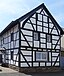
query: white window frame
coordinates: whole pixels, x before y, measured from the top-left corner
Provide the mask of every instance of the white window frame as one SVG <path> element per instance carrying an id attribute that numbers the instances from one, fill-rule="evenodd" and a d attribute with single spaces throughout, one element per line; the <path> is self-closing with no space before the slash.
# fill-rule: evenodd
<path id="1" fill-rule="evenodd" d="M 47 61 L 47 52 L 36 52 L 36 61 Z M 39 59 L 37 56 L 39 53 L 40 55 L 39 54 L 40 57 Z M 45 55 L 45 58 L 42 58 L 43 55 Z"/>

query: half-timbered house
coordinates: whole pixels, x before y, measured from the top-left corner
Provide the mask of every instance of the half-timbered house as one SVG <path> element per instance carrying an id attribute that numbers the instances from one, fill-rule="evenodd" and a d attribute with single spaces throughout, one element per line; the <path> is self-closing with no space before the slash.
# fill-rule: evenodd
<path id="1" fill-rule="evenodd" d="M 53 17 L 44 4 L 41 4 L 41 5 L 37 7 L 23 16 L 16 20 L 11 22 L 0 34 L 0 48 L 4 48 L 6 50 L 2 52 L 2 62 L 3 64 L 7 64 L 10 67 L 12 67 L 16 69 L 20 69 L 21 71 L 24 70 L 29 70 L 36 71 L 33 69 L 37 69 L 37 71 L 39 67 L 41 70 L 44 66 L 45 68 L 50 67 L 60 67 L 60 59 L 61 43 L 61 37 L 63 33 L 63 30 L 62 29 Z"/>

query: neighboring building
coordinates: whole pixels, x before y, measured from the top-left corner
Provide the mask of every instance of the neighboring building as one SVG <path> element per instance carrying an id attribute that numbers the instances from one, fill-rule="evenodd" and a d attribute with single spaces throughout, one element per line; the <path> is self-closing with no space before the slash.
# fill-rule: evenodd
<path id="1" fill-rule="evenodd" d="M 11 22 L 1 33 L 0 36 L 0 46 L 1 48 L 5 48 L 5 50 L 2 55 L 3 63 L 7 64 L 10 67 L 16 68 L 14 69 L 20 68 L 21 71 L 25 71 L 29 70 L 36 71 L 33 69 L 37 68 L 38 70 L 38 68 L 42 69 L 43 67 L 47 68 L 48 67 L 60 67 L 60 58 L 61 46 L 60 41 L 61 43 L 61 36 L 64 32 L 63 31 L 59 25 L 50 13 L 44 4 L 41 4 L 41 5 L 37 7 L 28 13 L 16 20 Z M 27 69 L 28 68 L 30 69 Z"/>
<path id="2" fill-rule="evenodd" d="M 64 51 L 64 35 L 62 35 L 61 40 L 61 51 Z M 64 32 L 64 27 L 63 30 Z"/>

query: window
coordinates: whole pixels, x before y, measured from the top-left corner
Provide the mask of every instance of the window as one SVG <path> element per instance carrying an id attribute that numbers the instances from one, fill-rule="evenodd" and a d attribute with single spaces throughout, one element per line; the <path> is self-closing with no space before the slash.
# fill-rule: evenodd
<path id="1" fill-rule="evenodd" d="M 11 51 L 11 60 L 13 60 L 13 51 Z"/>
<path id="2" fill-rule="evenodd" d="M 15 34 L 11 33 L 11 41 L 15 40 L 14 39 L 14 35 Z"/>
<path id="3" fill-rule="evenodd" d="M 4 43 L 4 37 L 3 39 L 3 45 Z"/>
<path id="4" fill-rule="evenodd" d="M 47 42 L 51 42 L 51 38 L 52 40 L 51 36 L 52 35 L 47 35 Z"/>
<path id="5" fill-rule="evenodd" d="M 34 39 L 35 41 L 39 41 L 40 39 L 40 34 L 36 32 L 34 32 Z"/>
<path id="6" fill-rule="evenodd" d="M 36 61 L 47 61 L 47 52 L 36 52 Z"/>

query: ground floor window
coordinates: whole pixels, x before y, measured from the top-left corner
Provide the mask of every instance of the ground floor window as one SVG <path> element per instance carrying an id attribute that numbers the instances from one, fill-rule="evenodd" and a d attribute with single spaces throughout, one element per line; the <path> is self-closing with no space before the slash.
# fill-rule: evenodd
<path id="1" fill-rule="evenodd" d="M 36 61 L 47 61 L 47 52 L 36 52 Z"/>
<path id="2" fill-rule="evenodd" d="M 13 51 L 11 51 L 11 60 L 13 60 Z"/>

